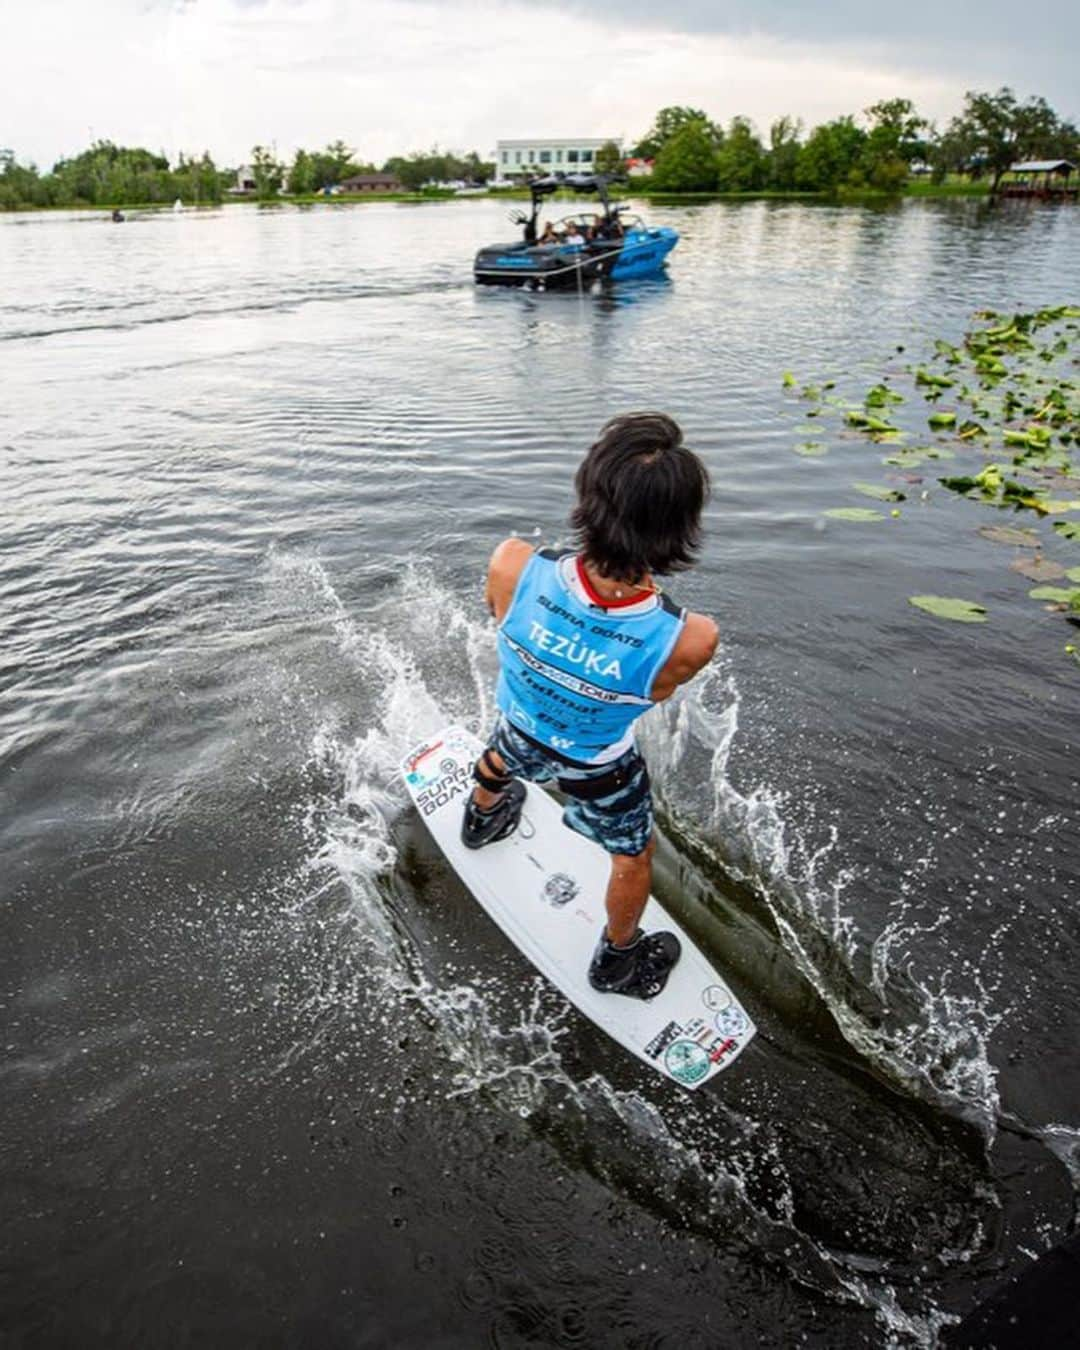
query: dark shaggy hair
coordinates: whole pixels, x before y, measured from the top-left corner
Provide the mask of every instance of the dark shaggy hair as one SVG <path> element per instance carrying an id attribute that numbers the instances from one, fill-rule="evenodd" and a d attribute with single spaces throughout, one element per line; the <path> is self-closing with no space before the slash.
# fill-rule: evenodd
<path id="1" fill-rule="evenodd" d="M 575 479 L 578 501 L 570 518 L 580 553 L 604 576 L 633 583 L 647 572 L 666 574 L 687 569 L 694 563 L 700 543 L 700 516 L 709 494 L 709 477 L 703 462 L 682 443 L 682 431 L 674 420 L 663 413 L 639 412 L 618 416 L 608 422 L 578 468 Z"/>

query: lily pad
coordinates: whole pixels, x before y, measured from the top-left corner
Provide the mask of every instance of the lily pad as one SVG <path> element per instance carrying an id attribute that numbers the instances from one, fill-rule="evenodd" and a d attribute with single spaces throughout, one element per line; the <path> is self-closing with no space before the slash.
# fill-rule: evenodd
<path id="1" fill-rule="evenodd" d="M 941 411 L 931 414 L 928 419 L 929 426 L 934 429 L 947 429 L 953 427 L 956 423 L 956 412 Z"/>
<path id="2" fill-rule="evenodd" d="M 840 520 L 855 522 L 874 522 L 887 519 L 884 514 L 871 508 L 847 507 L 828 508 L 824 513 L 827 517 Z"/>
<path id="3" fill-rule="evenodd" d="M 938 389 L 952 388 L 956 382 L 952 379 L 926 371 L 923 367 L 916 371 L 915 381 L 916 385 Z"/>
<path id="4" fill-rule="evenodd" d="M 957 622 L 970 623 L 982 623 L 986 621 L 986 611 L 985 607 L 961 598 L 926 595 L 909 596 L 909 604 L 937 617 Z"/>
<path id="5" fill-rule="evenodd" d="M 958 436 L 963 440 L 971 440 L 975 438 L 989 435 L 981 423 L 977 421 L 969 419 L 964 421 L 958 428 Z"/>
<path id="6" fill-rule="evenodd" d="M 1044 513 L 1049 514 L 1061 514 L 1080 511 L 1080 500 L 1046 499 L 1043 503 Z"/>
<path id="7" fill-rule="evenodd" d="M 806 457 L 820 457 L 828 454 L 828 448 L 824 443 L 812 441 L 808 441 L 799 444 L 793 447 L 794 453 Z"/>
<path id="8" fill-rule="evenodd" d="M 1053 529 L 1064 537 L 1075 541 L 1080 542 L 1080 523 L 1076 522 L 1057 521 L 1053 523 Z"/>
<path id="9" fill-rule="evenodd" d="M 904 401 L 904 397 L 884 384 L 879 384 L 872 387 L 865 396 L 864 401 L 866 407 L 880 408 L 885 407 L 890 403 L 900 403 Z"/>
<path id="10" fill-rule="evenodd" d="M 893 433 L 898 432 L 898 428 L 882 419 L 868 414 L 850 410 L 846 415 L 846 420 L 849 425 L 873 434 Z"/>
<path id="11" fill-rule="evenodd" d="M 794 374 L 790 371 L 785 371 L 782 380 L 782 386 L 785 388 L 793 388 L 796 384 L 796 380 Z"/>
<path id="12" fill-rule="evenodd" d="M 1035 530 L 1001 525 L 985 525 L 979 527 L 977 533 L 993 542 L 1012 545 L 1019 547 L 1034 548 L 1039 548 L 1039 535 Z"/>
<path id="13" fill-rule="evenodd" d="M 1065 574 L 1068 580 L 1075 583 L 1080 584 L 1080 567 L 1074 567 L 1066 570 Z"/>
<path id="14" fill-rule="evenodd" d="M 878 500 L 896 502 L 906 500 L 906 495 L 902 491 L 879 485 L 860 482 L 851 484 L 854 489 L 864 495 Z"/>
<path id="15" fill-rule="evenodd" d="M 1010 565 L 1011 569 L 1034 581 L 1047 582 L 1059 580 L 1066 576 L 1066 569 L 1059 564 L 1039 556 L 1034 558 L 1028 557 L 1018 557 Z"/>
<path id="16" fill-rule="evenodd" d="M 919 467 L 928 460 L 947 459 L 955 458 L 954 453 L 946 447 L 911 447 L 898 450 L 883 459 L 883 464 L 907 468 Z"/>
<path id="17" fill-rule="evenodd" d="M 1066 604 L 1070 604 L 1075 596 L 1080 596 L 1080 592 L 1073 590 L 1051 585 L 1041 585 L 1033 588 L 1028 592 L 1029 598 Z"/>

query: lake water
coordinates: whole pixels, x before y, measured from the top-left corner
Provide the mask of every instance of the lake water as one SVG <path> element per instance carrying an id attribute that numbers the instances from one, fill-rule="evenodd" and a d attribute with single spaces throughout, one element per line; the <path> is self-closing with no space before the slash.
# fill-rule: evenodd
<path id="1" fill-rule="evenodd" d="M 879 210 L 770 203 L 651 209 L 683 234 L 665 279 L 586 296 L 474 289 L 474 249 L 511 232 L 502 203 L 472 202 L 134 216 L 120 227 L 90 215 L 0 217 L 0 1005 L 3 1009 L 0 1304 L 7 1345 L 828 1347 L 936 1344 L 941 1327 L 1067 1232 L 1080 1182 L 1077 789 L 1080 669 L 1062 650 L 1075 630 L 1029 598 L 1012 549 L 977 533 L 1002 519 L 1039 529 L 1047 559 L 1080 565 L 1080 547 L 1031 518 L 1006 518 L 937 486 L 938 467 L 890 480 L 885 451 L 826 415 L 808 423 L 800 384 L 830 378 L 850 397 L 964 332 L 974 311 L 1077 301 L 1080 212 L 930 201 Z M 608 415 L 645 406 L 672 412 L 714 475 L 703 564 L 668 589 L 719 620 L 723 648 L 713 669 L 642 732 L 662 804 L 658 893 L 725 970 L 761 1028 L 750 1050 L 704 1095 L 680 1092 L 620 1052 L 544 987 L 443 865 L 393 773 L 403 747 L 452 716 L 482 730 L 491 714 L 495 639 L 480 602 L 486 555 L 506 533 L 564 539 L 573 468 Z M 860 525 L 822 513 L 868 503 L 851 482 L 901 483 L 900 516 Z M 906 603 L 920 593 L 962 596 L 988 607 L 986 624 L 946 624 Z M 925 407 L 909 403 L 894 415 L 925 432 Z M 792 453 L 815 435 L 826 455 Z"/>

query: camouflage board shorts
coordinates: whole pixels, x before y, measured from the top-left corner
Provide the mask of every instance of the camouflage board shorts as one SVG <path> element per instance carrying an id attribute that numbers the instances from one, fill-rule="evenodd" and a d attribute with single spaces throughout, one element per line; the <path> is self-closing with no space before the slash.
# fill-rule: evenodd
<path id="1" fill-rule="evenodd" d="M 563 812 L 564 824 L 601 845 L 608 853 L 635 856 L 644 851 L 652 837 L 654 820 L 648 770 L 635 745 L 616 760 L 598 765 L 581 765 L 564 759 L 527 736 L 500 714 L 487 744 L 502 757 L 509 775 L 530 781 L 556 780 L 569 797 Z M 621 781 L 610 794 L 588 799 L 572 796 L 573 784 L 580 783 L 584 786 L 610 775 L 615 776 Z"/>

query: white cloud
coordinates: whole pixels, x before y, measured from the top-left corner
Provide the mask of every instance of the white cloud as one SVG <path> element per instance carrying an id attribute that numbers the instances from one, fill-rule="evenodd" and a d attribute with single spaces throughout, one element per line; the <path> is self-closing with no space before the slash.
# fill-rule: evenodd
<path id="1" fill-rule="evenodd" d="M 613 0 L 569 12 L 547 0 L 408 0 L 52 0 L 23 7 L 0 86 L 0 143 L 44 164 L 84 148 L 92 135 L 175 153 L 208 149 L 221 162 L 241 162 L 256 142 L 275 143 L 281 155 L 341 137 L 367 159 L 437 144 L 487 153 L 499 135 L 641 135 L 658 107 L 671 102 L 698 104 L 722 121 L 743 112 L 763 126 L 785 111 L 812 122 L 861 108 L 880 97 L 907 94 L 929 115 L 943 119 L 957 109 L 965 87 L 988 87 L 1010 78 L 1026 92 L 1027 63 L 1018 49 L 1015 72 L 997 67 L 992 51 L 975 46 L 963 71 L 945 71 L 903 46 L 901 56 L 882 40 L 808 42 L 801 29 L 790 34 L 673 30 L 632 11 Z"/>

